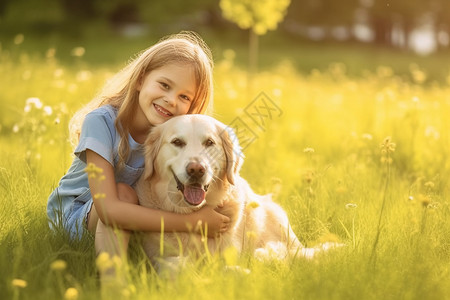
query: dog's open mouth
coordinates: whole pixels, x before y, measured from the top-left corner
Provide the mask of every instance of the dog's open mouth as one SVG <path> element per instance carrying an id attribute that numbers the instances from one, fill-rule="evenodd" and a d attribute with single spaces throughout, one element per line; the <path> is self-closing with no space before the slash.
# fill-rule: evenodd
<path id="1" fill-rule="evenodd" d="M 197 183 L 187 184 L 183 184 L 178 178 L 172 170 L 175 180 L 177 184 L 177 189 L 183 193 L 185 201 L 189 204 L 193 206 L 197 206 L 201 204 L 205 199 L 206 193 L 208 189 L 209 185 L 206 185 L 202 186 L 201 184 Z"/>

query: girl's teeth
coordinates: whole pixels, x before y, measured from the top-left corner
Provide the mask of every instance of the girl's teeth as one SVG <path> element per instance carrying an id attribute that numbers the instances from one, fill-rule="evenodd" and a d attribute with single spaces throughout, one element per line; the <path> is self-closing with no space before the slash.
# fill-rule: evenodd
<path id="1" fill-rule="evenodd" d="M 160 112 L 168 116 L 172 115 L 168 113 L 169 112 L 164 111 L 157 105 L 155 105 L 156 109 Z"/>

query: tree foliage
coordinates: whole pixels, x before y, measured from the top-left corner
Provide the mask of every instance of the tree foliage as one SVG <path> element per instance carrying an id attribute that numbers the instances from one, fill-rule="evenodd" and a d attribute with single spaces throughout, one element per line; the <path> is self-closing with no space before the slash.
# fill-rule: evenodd
<path id="1" fill-rule="evenodd" d="M 220 0 L 220 7 L 225 18 L 237 24 L 241 29 L 251 29 L 256 35 L 264 35 L 270 30 L 275 30 L 280 22 L 283 20 L 291 0 L 263 0 L 259 1 L 251 0 Z"/>

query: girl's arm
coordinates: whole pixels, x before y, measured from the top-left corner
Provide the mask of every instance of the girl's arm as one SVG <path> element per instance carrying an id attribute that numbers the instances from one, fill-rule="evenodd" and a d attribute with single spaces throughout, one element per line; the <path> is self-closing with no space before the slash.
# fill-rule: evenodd
<path id="1" fill-rule="evenodd" d="M 110 163 L 94 151 L 86 149 L 86 158 L 87 164 L 92 163 L 97 167 L 102 169 L 104 177 L 101 181 L 96 178 L 89 178 L 89 184 L 93 198 L 95 208 L 100 219 L 104 224 L 110 226 L 114 225 L 122 229 L 146 231 L 161 231 L 161 219 L 164 219 L 164 231 L 189 231 L 196 227 L 197 223 L 200 221 L 208 226 L 208 235 L 212 236 L 218 233 L 225 231 L 230 220 L 229 218 L 217 212 L 210 207 L 203 208 L 197 212 L 189 214 L 180 214 L 149 208 L 119 200 L 114 174 L 114 168 Z"/>

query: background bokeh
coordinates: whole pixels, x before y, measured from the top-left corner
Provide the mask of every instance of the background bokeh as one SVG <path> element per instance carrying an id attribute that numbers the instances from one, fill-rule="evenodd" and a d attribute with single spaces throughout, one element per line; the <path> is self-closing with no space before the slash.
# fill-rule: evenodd
<path id="1" fill-rule="evenodd" d="M 3 299 L 275 299 L 447 299 L 450 292 L 450 184 L 450 130 L 449 0 L 385 0 L 217 0 L 211 1 L 77 0 L 0 0 L 0 294 Z M 71 241 L 65 233 L 49 230 L 45 211 L 47 198 L 72 162 L 72 147 L 68 138 L 68 122 L 73 114 L 96 95 L 106 81 L 138 53 L 162 37 L 183 30 L 193 30 L 199 33 L 211 48 L 214 56 L 215 109 L 212 115 L 224 123 L 245 125 L 251 130 L 241 137 L 245 159 L 241 174 L 258 194 L 269 193 L 287 212 L 293 229 L 303 244 L 310 247 L 330 241 L 347 245 L 311 260 L 299 257 L 281 261 L 260 262 L 247 255 L 239 257 L 232 250 L 219 257 L 206 254 L 172 280 L 160 276 L 151 266 L 135 238 L 127 270 L 128 286 L 118 286 L 111 298 L 99 288 L 92 235 L 86 234 L 81 241 Z"/>

